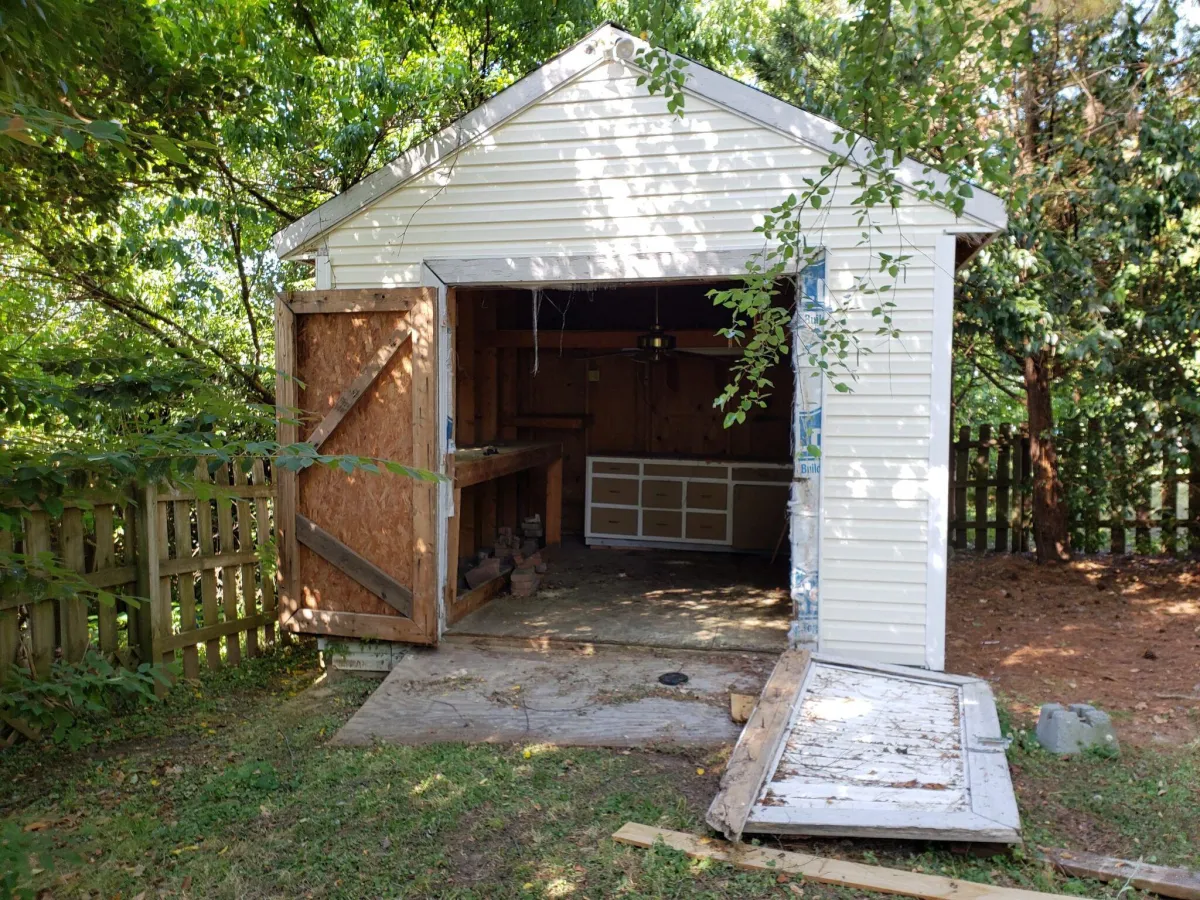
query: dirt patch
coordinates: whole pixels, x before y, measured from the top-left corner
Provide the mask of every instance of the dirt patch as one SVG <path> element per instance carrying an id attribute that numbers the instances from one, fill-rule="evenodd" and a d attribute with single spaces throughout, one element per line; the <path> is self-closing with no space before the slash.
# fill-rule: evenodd
<path id="1" fill-rule="evenodd" d="M 984 676 L 1014 701 L 1017 713 L 1035 717 L 1039 705 L 1046 702 L 1091 702 L 1114 715 L 1120 739 L 1134 743 L 1185 742 L 1200 736 L 1200 562 L 1162 559 L 1093 557 L 1062 565 L 1039 565 L 1025 556 L 958 554 L 949 569 L 947 608 L 947 670 Z"/>

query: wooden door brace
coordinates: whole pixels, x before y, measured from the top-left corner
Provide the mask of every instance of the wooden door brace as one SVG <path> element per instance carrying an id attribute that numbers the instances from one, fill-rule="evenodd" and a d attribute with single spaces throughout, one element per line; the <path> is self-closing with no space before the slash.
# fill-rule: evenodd
<path id="1" fill-rule="evenodd" d="M 296 533 L 298 541 L 307 547 L 400 613 L 411 618 L 413 601 L 412 592 L 387 573 L 302 515 L 296 514 Z"/>
<path id="2" fill-rule="evenodd" d="M 308 441 L 317 449 L 329 437 L 358 400 L 368 389 L 397 351 L 410 337 L 410 331 L 406 326 L 395 330 L 387 341 L 376 350 L 374 354 L 362 368 L 356 378 L 341 394 L 334 405 L 309 436 Z"/>

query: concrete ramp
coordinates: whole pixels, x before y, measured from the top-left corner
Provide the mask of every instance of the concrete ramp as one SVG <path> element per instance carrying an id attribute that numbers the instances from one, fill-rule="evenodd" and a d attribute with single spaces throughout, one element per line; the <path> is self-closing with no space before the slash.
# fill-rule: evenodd
<path id="1" fill-rule="evenodd" d="M 553 642 L 536 645 L 506 645 L 483 641 L 410 651 L 335 738 L 336 744 L 361 745 L 377 741 L 400 744 L 448 742 L 524 742 L 579 746 L 631 747 L 674 746 L 709 747 L 736 742 L 740 729 L 730 720 L 729 691 L 757 694 L 776 660 L 775 654 L 676 651 Z M 675 687 L 659 682 L 661 674 L 681 671 L 688 679 Z"/>

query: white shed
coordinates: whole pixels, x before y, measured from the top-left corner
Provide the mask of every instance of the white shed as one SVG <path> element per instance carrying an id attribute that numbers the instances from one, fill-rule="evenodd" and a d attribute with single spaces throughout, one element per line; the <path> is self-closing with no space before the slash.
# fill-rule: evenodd
<path id="1" fill-rule="evenodd" d="M 762 240 L 754 231 L 768 211 L 818 173 L 833 146 L 834 124 L 688 61 L 683 116 L 637 83 L 637 38 L 607 24 L 541 68 L 275 236 L 280 258 L 315 261 L 316 291 L 282 295 L 277 306 L 281 371 L 280 396 L 318 425 L 283 425 L 283 439 L 319 439 L 327 450 L 400 459 L 448 475 L 437 487 L 383 477 L 342 481 L 311 470 L 283 484 L 281 536 L 285 627 L 308 632 L 435 642 L 448 632 L 522 634 L 521 628 L 573 640 L 656 640 L 672 623 L 690 631 L 684 645 L 751 649 L 765 626 L 777 641 L 861 659 L 942 669 L 944 661 L 946 549 L 953 283 L 956 262 L 1007 225 L 1003 202 L 977 189 L 961 215 L 907 193 L 900 208 L 874 214 L 880 231 L 864 246 L 850 188 L 837 188 L 811 224 L 824 249 L 824 265 L 808 269 L 798 286 L 861 308 L 852 318 L 868 330 L 850 394 L 836 393 L 804 369 L 777 380 L 777 403 L 726 433 L 712 405 L 736 348 L 714 334 L 728 313 L 713 309 L 706 290 L 736 280 Z M 877 269 L 879 251 L 912 257 L 894 290 L 896 338 L 875 338 L 869 302 L 852 296 L 857 277 Z M 518 562 L 513 598 L 500 597 L 506 560 L 475 566 L 488 550 L 503 559 L 520 543 L 523 526 L 534 540 L 564 545 L 543 576 Z M 903 184 L 941 176 L 906 161 L 896 173 Z M 783 580 L 773 585 L 769 559 L 787 560 Z M 723 621 L 726 599 L 741 618 Z M 571 594 L 572 610 L 553 606 Z"/>

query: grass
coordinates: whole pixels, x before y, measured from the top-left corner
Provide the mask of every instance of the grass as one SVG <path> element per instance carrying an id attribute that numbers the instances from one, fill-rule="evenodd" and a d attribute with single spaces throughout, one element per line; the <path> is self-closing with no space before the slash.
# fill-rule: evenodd
<path id="1" fill-rule="evenodd" d="M 74 754 L 26 745 L 0 756 L 0 806 L 9 842 L 30 841 L 53 866 L 32 876 L 33 887 L 55 897 L 311 897 L 320 898 L 423 897 L 834 898 L 858 893 L 790 882 L 685 858 L 662 848 L 646 851 L 615 845 L 608 836 L 627 820 L 697 832 L 717 782 L 720 758 L 533 746 L 332 747 L 328 740 L 374 686 L 350 678 L 331 684 L 320 679 L 311 653 L 293 648 L 177 688 L 166 702 L 115 724 L 95 745 Z M 1200 840 L 1200 749 L 1180 747 L 1062 760 L 1046 754 L 1019 732 L 1012 759 L 1026 827 L 1027 847 L 1011 855 L 982 858 L 924 844 L 836 841 L 800 845 L 815 852 L 980 881 L 1091 896 L 1115 896 L 1120 886 L 1103 887 L 1056 875 L 1036 859 L 1036 846 L 1057 845 L 1196 866 Z"/>

